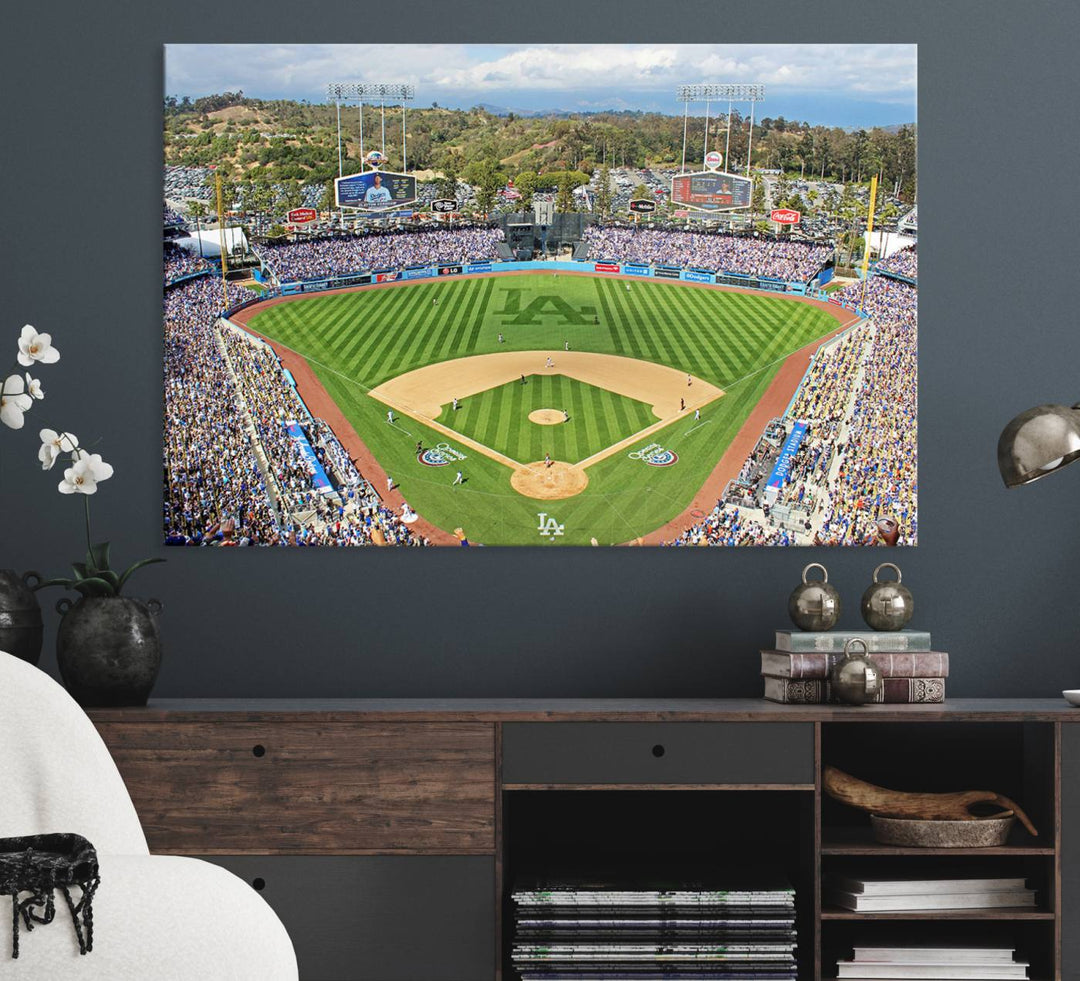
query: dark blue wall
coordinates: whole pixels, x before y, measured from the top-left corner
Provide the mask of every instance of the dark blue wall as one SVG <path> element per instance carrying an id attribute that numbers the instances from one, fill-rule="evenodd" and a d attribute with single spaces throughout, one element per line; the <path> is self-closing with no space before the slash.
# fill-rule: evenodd
<path id="1" fill-rule="evenodd" d="M 97 435 L 117 474 L 95 501 L 96 533 L 113 538 L 120 560 L 160 553 L 160 255 L 162 46 L 164 42 L 528 41 L 918 42 L 920 67 L 921 354 L 920 401 L 921 541 L 899 558 L 918 605 L 917 621 L 954 655 L 954 695 L 1038 695 L 1080 685 L 1079 467 L 1024 490 L 1005 492 L 995 470 L 998 431 L 1015 412 L 1039 402 L 1080 399 L 1075 220 L 1078 202 L 1077 8 L 1049 2 L 775 2 L 765 5 L 689 0 L 666 6 L 639 0 L 546 1 L 530 19 L 528 4 L 416 1 L 402 18 L 365 18 L 362 3 L 266 0 L 258 3 L 55 2 L 15 4 L 5 16 L 4 56 L 0 61 L 5 125 L 0 145 L 4 232 L 0 233 L 0 349 L 11 346 L 25 321 L 54 333 L 64 359 L 44 376 L 49 401 L 39 421 Z M 856 625 L 858 599 L 882 553 L 863 550 L 608 550 L 262 551 L 172 550 L 167 564 L 143 572 L 137 589 L 163 599 L 167 660 L 157 691 L 162 695 L 757 695 L 756 651 L 785 620 L 785 597 L 810 559 L 826 561 Z M 33 433 L 0 432 L 0 565 L 60 572 L 81 548 L 81 508 L 52 489 L 59 475 L 37 472 Z M 53 668 L 51 614 L 45 666 Z M 353 36 L 337 34 L 340 23 L 356 23 Z"/>

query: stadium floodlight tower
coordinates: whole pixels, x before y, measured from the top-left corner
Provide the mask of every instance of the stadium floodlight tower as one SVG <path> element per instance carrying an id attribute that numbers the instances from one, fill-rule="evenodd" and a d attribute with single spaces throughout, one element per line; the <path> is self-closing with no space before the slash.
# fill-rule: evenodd
<path id="1" fill-rule="evenodd" d="M 364 104 L 368 102 L 380 105 L 381 123 L 381 150 L 384 161 L 386 156 L 386 124 L 385 109 L 388 101 L 392 104 L 400 103 L 402 115 L 402 171 L 407 173 L 406 124 L 406 104 L 415 98 L 415 86 L 408 84 L 386 83 L 330 83 L 327 87 L 328 99 L 336 104 L 338 137 L 339 177 L 343 175 L 341 132 L 341 104 L 355 101 L 358 105 L 361 173 L 363 171 L 365 158 L 364 149 Z"/>
<path id="2" fill-rule="evenodd" d="M 675 100 L 684 103 L 684 128 L 681 171 L 685 172 L 688 116 L 689 104 L 699 102 L 706 102 L 704 153 L 708 152 L 709 115 L 712 101 L 728 101 L 726 138 L 724 156 L 725 168 L 728 163 L 728 154 L 730 143 L 731 112 L 733 104 L 737 102 L 750 102 L 751 109 L 746 171 L 749 177 L 755 105 L 765 99 L 765 86 L 761 84 L 731 83 L 720 83 L 716 84 L 691 84 L 678 86 Z"/>

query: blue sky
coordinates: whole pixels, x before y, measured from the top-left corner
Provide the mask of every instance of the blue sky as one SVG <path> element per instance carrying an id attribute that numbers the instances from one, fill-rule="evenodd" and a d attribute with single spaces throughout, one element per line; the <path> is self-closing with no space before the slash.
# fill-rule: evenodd
<path id="1" fill-rule="evenodd" d="M 512 109 L 586 111 L 614 108 L 681 113 L 673 95 L 678 84 L 705 82 L 764 83 L 767 97 L 757 110 L 759 116 L 782 117 L 848 128 L 913 122 L 916 118 L 916 45 L 688 45 L 651 43 L 636 45 L 595 44 L 537 45 L 166 45 L 165 93 L 182 97 L 239 90 L 252 97 L 324 101 L 327 82 L 378 82 L 414 84 L 417 106 L 472 107 L 480 102 Z"/>

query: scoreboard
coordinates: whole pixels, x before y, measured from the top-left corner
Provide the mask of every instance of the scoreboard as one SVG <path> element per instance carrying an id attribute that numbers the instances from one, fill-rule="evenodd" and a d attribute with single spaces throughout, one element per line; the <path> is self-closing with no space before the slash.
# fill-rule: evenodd
<path id="1" fill-rule="evenodd" d="M 751 179 L 728 173 L 707 171 L 698 173 L 679 175 L 672 179 L 671 203 L 703 210 L 713 210 L 749 208 L 751 203 L 752 185 Z"/>
<path id="2" fill-rule="evenodd" d="M 367 171 L 362 173 L 335 178 L 335 194 L 337 206 L 368 211 L 383 211 L 411 204 L 417 199 L 416 178 L 410 175 L 381 171 Z"/>

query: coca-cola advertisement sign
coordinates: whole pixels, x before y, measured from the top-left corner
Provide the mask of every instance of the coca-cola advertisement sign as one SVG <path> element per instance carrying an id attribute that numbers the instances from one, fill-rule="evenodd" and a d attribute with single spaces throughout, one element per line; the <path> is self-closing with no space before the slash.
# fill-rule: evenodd
<path id="1" fill-rule="evenodd" d="M 775 209 L 770 212 L 770 218 L 774 223 L 792 225 L 799 223 L 801 216 L 801 212 L 791 209 Z"/>

